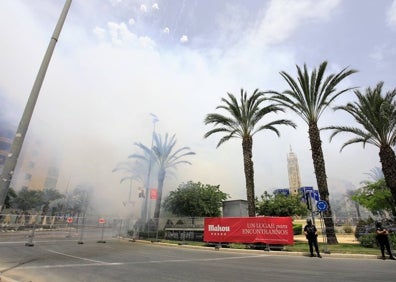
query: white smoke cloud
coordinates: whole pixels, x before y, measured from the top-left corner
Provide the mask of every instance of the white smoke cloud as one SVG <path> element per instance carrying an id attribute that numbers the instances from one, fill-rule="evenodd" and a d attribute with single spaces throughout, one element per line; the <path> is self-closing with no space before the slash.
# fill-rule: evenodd
<path id="1" fill-rule="evenodd" d="M 394 28 L 396 28 L 396 1 L 394 0 L 391 5 L 390 9 L 388 10 L 387 17 L 388 25 Z"/>
<path id="2" fill-rule="evenodd" d="M 338 7 L 340 0 L 326 0 L 322 1 L 308 0 L 300 1 L 278 0 L 271 0 L 265 12 L 264 20 L 261 23 L 256 35 L 255 42 L 279 43 L 288 38 L 307 20 L 313 19 L 316 20 L 328 20 L 331 13 Z"/>
<path id="3" fill-rule="evenodd" d="M 98 27 L 95 27 L 93 31 L 94 34 L 101 40 L 105 39 L 106 34 L 106 30 L 102 28 Z"/>
<path id="4" fill-rule="evenodd" d="M 135 25 L 135 20 L 132 18 L 130 18 L 128 22 L 130 26 L 131 25 Z"/>
<path id="5" fill-rule="evenodd" d="M 180 42 L 183 43 L 187 43 L 189 40 L 187 35 L 182 35 L 181 39 L 180 37 Z"/>
<path id="6" fill-rule="evenodd" d="M 130 32 L 128 28 L 125 23 L 122 23 L 108 22 L 108 28 L 111 38 L 112 43 L 116 45 L 121 45 L 125 43 L 129 43 L 134 42 L 137 38 L 137 37 L 134 33 Z"/>
<path id="7" fill-rule="evenodd" d="M 143 4 L 141 4 L 140 7 L 140 11 L 145 12 L 143 13 L 147 12 L 147 6 Z"/>

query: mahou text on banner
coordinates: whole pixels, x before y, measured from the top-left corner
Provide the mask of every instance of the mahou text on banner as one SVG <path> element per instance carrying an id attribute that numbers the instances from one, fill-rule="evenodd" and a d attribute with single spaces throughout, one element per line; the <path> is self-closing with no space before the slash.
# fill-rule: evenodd
<path id="1" fill-rule="evenodd" d="M 204 241 L 209 242 L 245 243 L 260 243 L 286 245 L 294 243 L 292 223 L 291 217 L 247 217 L 229 218 L 205 218 L 204 223 Z"/>

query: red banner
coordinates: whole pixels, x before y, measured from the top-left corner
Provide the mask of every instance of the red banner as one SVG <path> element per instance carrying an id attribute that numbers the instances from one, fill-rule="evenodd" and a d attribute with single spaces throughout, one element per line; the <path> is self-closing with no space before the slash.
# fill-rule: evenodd
<path id="1" fill-rule="evenodd" d="M 234 218 L 227 217 L 223 218 L 204 218 L 204 242 L 225 242 L 229 243 L 233 242 L 238 243 L 260 243 L 286 245 L 294 244 L 292 221 L 291 217 L 248 217 Z"/>
<path id="2" fill-rule="evenodd" d="M 157 199 L 157 189 L 153 188 L 151 188 L 150 191 L 150 199 Z"/>

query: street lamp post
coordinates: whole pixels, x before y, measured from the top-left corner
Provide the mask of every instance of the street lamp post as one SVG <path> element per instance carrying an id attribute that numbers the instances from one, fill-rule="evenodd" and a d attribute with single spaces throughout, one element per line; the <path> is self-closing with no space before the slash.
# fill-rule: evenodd
<path id="1" fill-rule="evenodd" d="M 53 52 L 58 39 L 69 9 L 71 5 L 72 0 L 66 0 L 65 4 L 52 36 L 48 47 L 37 75 L 18 127 L 15 136 L 11 145 L 11 148 L 4 165 L 0 180 L 0 211 L 2 210 L 14 172 L 16 165 L 26 134 L 42 84 Z"/>

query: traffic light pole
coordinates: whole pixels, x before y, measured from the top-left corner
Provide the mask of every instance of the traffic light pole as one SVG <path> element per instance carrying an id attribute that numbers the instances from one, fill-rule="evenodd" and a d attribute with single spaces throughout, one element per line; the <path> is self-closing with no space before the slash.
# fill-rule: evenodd
<path id="1" fill-rule="evenodd" d="M 6 159 L 0 179 L 0 211 L 3 209 L 5 201 L 18 159 L 27 131 L 42 84 L 53 52 L 58 39 L 69 9 L 71 5 L 72 0 L 66 0 L 65 4 L 52 36 L 48 47 L 37 75 L 18 127 L 12 143 L 10 151 Z"/>

